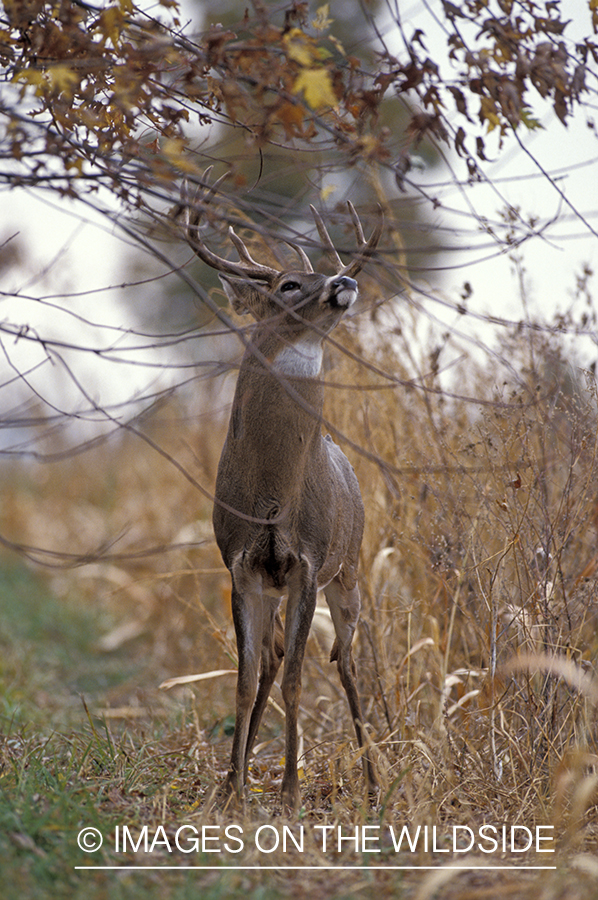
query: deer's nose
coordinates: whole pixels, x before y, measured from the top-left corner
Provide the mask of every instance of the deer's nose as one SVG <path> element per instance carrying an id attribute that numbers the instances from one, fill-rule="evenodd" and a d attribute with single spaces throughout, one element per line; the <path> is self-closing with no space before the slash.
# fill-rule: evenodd
<path id="1" fill-rule="evenodd" d="M 352 278 L 348 276 L 343 275 L 333 281 L 331 287 L 337 292 L 342 290 L 346 290 L 357 291 L 358 287 L 357 282 Z"/>
<path id="2" fill-rule="evenodd" d="M 343 275 L 333 279 L 330 283 L 329 304 L 333 307 L 343 309 L 347 309 L 355 302 L 358 292 L 358 284 L 353 278 Z"/>

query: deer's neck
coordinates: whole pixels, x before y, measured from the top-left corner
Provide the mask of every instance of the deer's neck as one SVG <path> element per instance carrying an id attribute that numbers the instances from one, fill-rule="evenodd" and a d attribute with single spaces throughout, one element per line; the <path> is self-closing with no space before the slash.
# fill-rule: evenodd
<path id="1" fill-rule="evenodd" d="M 272 365 L 273 373 L 288 377 L 311 378 L 318 378 L 322 367 L 323 351 L 320 335 L 307 335 L 292 343 L 286 343 L 273 354 Z"/>
<path id="2" fill-rule="evenodd" d="M 255 484 L 267 484 L 275 496 L 286 494 L 300 481 L 306 466 L 315 461 L 321 451 L 321 421 L 323 402 L 323 389 L 319 377 L 322 361 L 322 346 L 319 336 L 315 339 L 301 338 L 293 342 L 283 340 L 255 342 L 261 359 L 248 349 L 240 367 L 225 451 L 225 455 L 243 460 L 243 465 Z"/>
<path id="3" fill-rule="evenodd" d="M 261 323 L 253 333 L 251 341 L 252 346 L 246 351 L 241 368 L 269 373 L 275 377 L 302 378 L 317 378 L 321 370 L 323 358 L 322 334 L 314 330 L 309 330 L 297 322 L 290 322 L 282 334 Z"/>

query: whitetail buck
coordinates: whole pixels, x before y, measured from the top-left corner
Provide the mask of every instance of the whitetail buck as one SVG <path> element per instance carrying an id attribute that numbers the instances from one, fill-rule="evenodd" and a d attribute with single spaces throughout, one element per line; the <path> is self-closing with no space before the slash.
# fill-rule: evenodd
<path id="1" fill-rule="evenodd" d="M 213 519 L 216 540 L 232 580 L 232 610 L 238 649 L 238 672 L 235 727 L 229 771 L 221 791 L 222 798 L 241 797 L 247 773 L 248 762 L 268 696 L 284 656 L 282 691 L 286 714 L 285 765 L 281 793 L 284 807 L 294 810 L 299 802 L 297 723 L 305 647 L 315 608 L 318 587 L 324 589 L 336 635 L 330 658 L 336 662 L 362 752 L 366 785 L 371 793 L 377 783 L 367 748 L 351 647 L 360 609 L 357 570 L 365 513 L 356 476 L 342 450 L 321 432 L 323 388 L 320 378 L 324 339 L 355 301 L 359 289 L 354 278 L 375 249 L 382 230 L 382 218 L 367 242 L 353 207 L 349 207 L 359 244 L 353 262 L 344 266 L 317 212 L 312 209 L 323 246 L 338 271 L 333 277 L 314 272 L 302 248 L 292 247 L 301 259 L 302 270 L 281 271 L 256 262 L 231 228 L 228 233 L 239 255 L 238 263 L 216 256 L 201 240 L 198 227 L 201 211 L 209 200 L 204 193 L 191 202 L 185 196 L 185 237 L 198 258 L 219 271 L 222 284 L 234 308 L 241 313 L 251 312 L 257 322 L 240 366 L 227 436 L 218 468 Z M 284 594 L 287 598 L 284 628 L 278 611 Z"/>

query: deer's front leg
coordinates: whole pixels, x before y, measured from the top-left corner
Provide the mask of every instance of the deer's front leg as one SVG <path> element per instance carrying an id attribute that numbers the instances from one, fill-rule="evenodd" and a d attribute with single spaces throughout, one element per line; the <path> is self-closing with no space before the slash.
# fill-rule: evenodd
<path id="1" fill-rule="evenodd" d="M 298 742 L 298 715 L 301 690 L 301 676 L 306 644 L 315 610 L 317 593 L 317 583 L 308 563 L 302 560 L 297 567 L 297 571 L 288 581 L 288 596 L 285 626 L 284 670 L 281 687 L 285 705 L 286 723 L 285 766 L 281 791 L 283 807 L 290 811 L 295 810 L 299 804 L 300 796 L 297 766 Z"/>
<path id="2" fill-rule="evenodd" d="M 284 651 L 284 637 L 282 625 L 276 604 L 271 606 L 264 614 L 262 645 L 261 670 L 257 694 L 250 721 L 246 749 L 244 778 L 246 782 L 250 755 L 256 738 L 261 719 L 267 703 L 270 691 L 282 662 Z"/>
<path id="3" fill-rule="evenodd" d="M 253 593 L 241 593 L 237 590 L 233 577 L 232 598 L 232 612 L 238 651 L 238 673 L 236 695 L 236 715 L 231 757 L 229 770 L 221 792 L 225 799 L 231 795 L 241 798 L 245 779 L 245 765 L 251 716 L 257 696 L 258 676 L 262 643 L 262 597 Z"/>

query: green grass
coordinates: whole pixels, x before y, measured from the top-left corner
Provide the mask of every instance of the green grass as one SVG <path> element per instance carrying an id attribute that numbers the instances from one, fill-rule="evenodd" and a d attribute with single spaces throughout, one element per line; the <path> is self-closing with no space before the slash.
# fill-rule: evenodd
<path id="1" fill-rule="evenodd" d="M 47 722 L 50 711 L 56 724 L 65 724 L 76 710 L 75 717 L 79 718 L 81 711 L 80 695 L 95 696 L 134 672 L 134 665 L 123 655 L 115 654 L 109 657 L 96 651 L 93 643 L 107 626 L 106 613 L 83 606 L 74 599 L 55 597 L 46 581 L 19 563 L 0 568 L 0 710 L 4 719 L 16 723 Z"/>
<path id="2" fill-rule="evenodd" d="M 100 628 L 106 625 L 98 612 L 55 597 L 44 580 L 18 564 L 0 570 L 0 675 L 2 702 L 0 721 L 0 855 L 4 898 L 84 897 L 88 900 L 139 896 L 183 898 L 197 896 L 198 878 L 190 873 L 136 873 L 82 872 L 74 868 L 83 864 L 112 865 L 124 862 L 112 851 L 115 827 L 127 822 L 135 834 L 146 821 L 155 826 L 158 801 L 186 762 L 184 755 L 157 750 L 155 734 L 150 739 L 124 730 L 115 738 L 105 723 L 90 714 L 85 700 L 100 702 L 103 692 L 119 680 L 127 681 L 134 663 L 128 654 L 107 656 L 93 650 Z M 92 856 L 79 850 L 76 837 L 83 827 L 96 827 L 104 837 L 104 849 Z M 202 897 L 226 896 L 228 875 L 214 885 L 202 885 Z M 185 798 L 174 792 L 169 805 L 185 807 Z M 75 725 L 67 732 L 54 730 L 54 722 Z M 254 896 L 273 896 L 260 890 Z"/>
<path id="3" fill-rule="evenodd" d="M 0 710 L 0 862 L 5 900 L 66 897 L 93 900 L 143 897 L 176 900 L 200 897 L 210 900 L 240 895 L 256 900 L 271 900 L 284 896 L 298 896 L 299 881 L 275 876 L 271 871 L 246 872 L 186 870 L 185 866 L 237 865 L 238 858 L 213 853 L 178 853 L 173 836 L 180 824 L 204 821 L 197 818 L 197 794 L 214 783 L 210 772 L 197 773 L 197 765 L 188 752 L 194 730 L 191 712 L 173 704 L 172 713 L 131 725 L 109 725 L 90 710 L 92 704 L 101 705 L 103 695 L 120 680 L 127 683 L 137 659 L 129 653 L 106 655 L 94 650 L 99 631 L 108 624 L 103 613 L 54 596 L 45 580 L 18 563 L 0 569 L 0 684 L 2 699 Z M 116 852 L 115 829 L 126 826 L 136 839 L 148 825 L 150 838 L 163 825 L 173 848 L 172 854 L 161 846 L 150 855 Z M 103 847 L 96 853 L 84 853 L 76 841 L 82 828 L 95 827 L 103 837 Z M 326 897 L 367 897 L 367 883 L 353 891 L 349 879 L 340 877 Z M 121 866 L 126 865 L 176 865 L 178 870 L 79 870 L 77 866 Z M 228 743 L 227 728 L 212 727 L 216 740 Z"/>
<path id="4" fill-rule="evenodd" d="M 400 872 L 371 871 L 343 872 L 227 871 L 222 865 L 277 865 L 311 863 L 313 858 L 247 855 L 241 860 L 225 854 L 168 852 L 163 846 L 150 854 L 116 852 L 114 831 L 127 825 L 134 838 L 148 825 L 150 838 L 161 825 L 174 849 L 174 831 L 185 822 L 200 828 L 207 820 L 196 800 L 214 779 L 207 763 L 203 770 L 191 750 L 195 733 L 192 711 L 173 708 L 173 715 L 115 729 L 93 714 L 80 695 L 72 702 L 87 666 L 95 704 L 102 701 L 102 655 L 93 652 L 99 624 L 97 613 L 53 597 L 44 581 L 17 565 L 1 572 L 3 685 L 6 690 L 6 656 L 10 656 L 12 711 L 7 708 L 0 718 L 0 859 L 4 900 L 41 900 L 65 897 L 84 900 L 126 900 L 142 896 L 148 900 L 221 900 L 242 896 L 251 900 L 304 897 L 306 892 L 335 900 L 365 900 L 375 893 L 406 900 L 416 896 L 414 881 Z M 53 712 L 65 703 L 71 728 L 54 730 L 49 712 L 37 704 L 40 691 L 54 696 Z M 85 853 L 78 847 L 77 837 L 83 828 L 97 828 L 105 842 L 97 853 Z M 244 837 L 266 822 L 281 823 L 265 815 L 258 806 L 243 822 Z M 129 654 L 120 656 L 120 677 L 127 682 L 133 660 Z M 349 862 L 397 864 L 388 854 L 375 860 L 365 854 Z M 126 870 L 124 865 L 174 866 L 178 869 Z M 119 676 L 118 658 L 111 661 L 111 683 Z M 77 866 L 118 866 L 114 870 L 78 869 Z M 578 900 L 583 894 L 554 894 L 557 898 Z M 510 897 L 529 896 L 515 891 L 512 879 L 509 886 Z M 188 865 L 216 867 L 208 870 L 184 869 Z M 442 897 L 457 897 L 450 884 Z M 586 876 L 575 873 L 579 886 Z M 58 614 L 63 627 L 53 627 Z M 522 876 L 520 885 L 530 887 Z"/>
<path id="5" fill-rule="evenodd" d="M 115 747 L 108 735 L 93 731 L 86 745 L 81 735 L 73 736 L 54 735 L 43 741 L 25 733 L 5 737 L 2 773 L 0 780 L 0 855 L 4 882 L 3 896 L 7 898 L 80 897 L 90 898 L 148 896 L 191 897 L 200 880 L 196 873 L 174 872 L 123 872 L 81 871 L 74 868 L 91 864 L 109 866 L 135 862 L 130 853 L 124 858 L 114 852 L 114 828 L 128 821 L 132 832 L 137 835 L 142 816 L 151 821 L 151 800 L 135 781 L 135 761 L 128 761 L 123 746 Z M 92 855 L 84 853 L 77 847 L 77 836 L 83 827 L 95 827 L 104 837 L 104 849 Z M 205 891 L 202 881 L 202 896 L 226 896 L 228 875 L 223 875 L 222 880 Z M 151 864 L 171 863 L 164 854 Z M 213 860 L 201 855 L 194 863 L 200 865 Z"/>
<path id="6" fill-rule="evenodd" d="M 127 738 L 116 744 L 107 730 L 90 726 L 89 734 L 53 735 L 42 741 L 32 732 L 8 733 L 3 740 L 0 786 L 0 855 L 3 877 L 3 897 L 7 899 L 71 897 L 94 900 L 143 897 L 175 900 L 199 896 L 214 900 L 243 894 L 253 900 L 267 900 L 295 894 L 297 885 L 288 893 L 271 871 L 253 873 L 185 870 L 186 865 L 216 867 L 232 861 L 202 852 L 186 855 L 160 848 L 149 855 L 116 852 L 114 830 L 127 825 L 136 840 L 145 824 L 149 823 L 150 842 L 160 822 L 157 800 L 166 795 L 173 775 L 167 766 L 159 767 L 146 746 L 135 747 Z M 174 849 L 174 827 L 190 819 L 175 796 L 163 805 L 167 806 L 165 831 Z M 82 828 L 95 827 L 105 839 L 101 851 L 91 854 L 80 851 L 76 840 Z M 123 866 L 127 865 L 176 866 L 177 870 L 79 870 L 76 866 Z M 326 896 L 367 896 L 365 890 L 347 893 L 342 883 Z"/>

